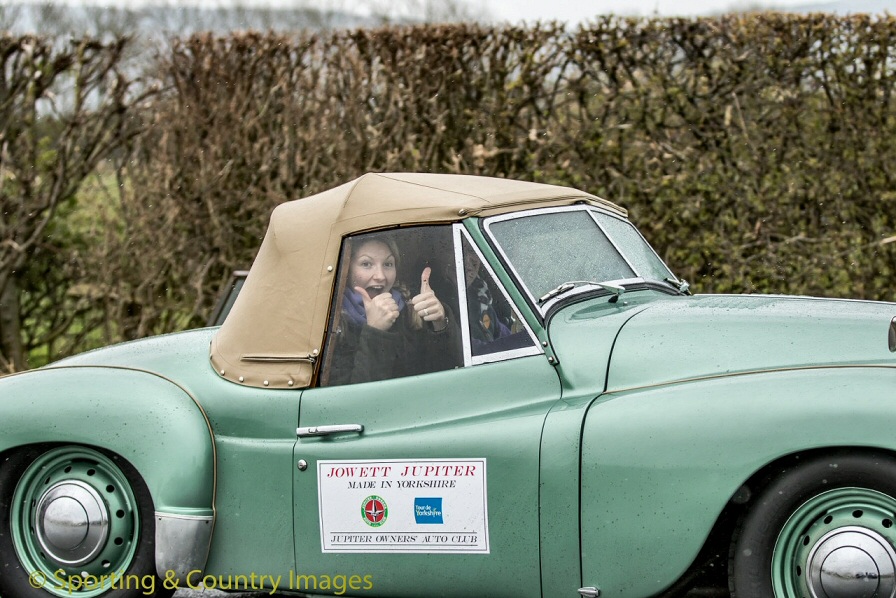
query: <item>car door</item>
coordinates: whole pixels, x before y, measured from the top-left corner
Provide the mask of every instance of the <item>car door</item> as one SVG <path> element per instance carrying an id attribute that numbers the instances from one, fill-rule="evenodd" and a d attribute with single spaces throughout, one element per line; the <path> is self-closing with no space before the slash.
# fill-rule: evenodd
<path id="1" fill-rule="evenodd" d="M 545 416 L 559 396 L 559 383 L 533 332 L 513 308 L 515 338 L 496 345 L 496 350 L 478 349 L 470 330 L 476 316 L 468 313 L 465 286 L 464 252 L 477 251 L 460 227 L 430 227 L 397 235 L 399 243 L 418 237 L 402 255 L 420 256 L 423 261 L 403 259 L 401 278 L 408 279 L 429 267 L 432 283 L 456 332 L 458 361 L 455 366 L 352 383 L 324 385 L 305 391 L 301 399 L 294 488 L 296 563 L 292 589 L 329 594 L 396 596 L 540 596 L 538 496 L 540 437 Z M 329 365 L 335 364 L 332 335 L 325 349 L 320 378 L 326 384 Z M 345 253 L 338 277 L 343 287 L 351 284 Z M 335 335 L 342 326 L 336 301 L 330 330 Z M 508 301 L 500 288 L 495 286 L 499 301 Z M 442 237 L 435 245 L 426 243 L 428 237 Z M 494 285 L 490 265 L 482 266 Z"/>

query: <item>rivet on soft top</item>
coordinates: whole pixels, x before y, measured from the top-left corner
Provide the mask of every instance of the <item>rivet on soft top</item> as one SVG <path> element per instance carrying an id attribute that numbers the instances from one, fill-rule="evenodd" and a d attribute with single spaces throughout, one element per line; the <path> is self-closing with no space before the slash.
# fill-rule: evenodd
<path id="1" fill-rule="evenodd" d="M 294 382 L 291 378 L 288 382 L 289 387 L 294 385 Z"/>
<path id="2" fill-rule="evenodd" d="M 244 382 L 244 377 L 242 376 L 241 375 L 238 379 L 239 382 Z"/>
<path id="3" fill-rule="evenodd" d="M 467 209 L 466 209 L 463 208 L 459 210 L 458 213 L 459 216 L 463 216 L 467 214 L 468 213 Z"/>
<path id="4" fill-rule="evenodd" d="M 225 370 L 223 369 L 220 370 L 220 375 L 223 376 L 225 375 Z"/>
<path id="5" fill-rule="evenodd" d="M 263 381 L 263 385 L 266 386 L 270 385 L 268 380 L 264 380 L 266 381 Z"/>
<path id="6" fill-rule="evenodd" d="M 327 269 L 328 272 L 332 272 L 333 270 L 333 266 L 328 266 Z"/>
<path id="7" fill-rule="evenodd" d="M 317 356 L 319 352 L 318 349 L 314 349 L 312 352 L 312 355 Z"/>

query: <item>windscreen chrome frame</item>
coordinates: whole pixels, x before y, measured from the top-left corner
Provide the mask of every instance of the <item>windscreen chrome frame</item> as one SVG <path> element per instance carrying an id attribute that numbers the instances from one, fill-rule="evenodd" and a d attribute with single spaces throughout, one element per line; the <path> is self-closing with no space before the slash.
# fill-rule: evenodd
<path id="1" fill-rule="evenodd" d="M 459 312 L 458 317 L 461 328 L 461 334 L 463 349 L 464 367 L 535 355 L 539 355 L 544 353 L 541 343 L 525 319 L 519 313 L 519 308 L 511 298 L 488 262 L 461 222 L 453 224 L 456 277 L 458 282 Z M 481 265 L 492 279 L 503 297 L 520 317 L 520 323 L 532 342 L 532 346 L 481 355 L 473 356 L 470 332 L 470 325 L 467 307 L 467 293 L 463 254 L 463 239 L 481 260 Z"/>
<path id="2" fill-rule="evenodd" d="M 617 253 L 636 276 L 632 278 L 602 281 L 597 282 L 619 285 L 643 284 L 648 280 L 638 276 L 638 272 L 612 236 L 608 234 L 594 213 L 599 212 L 607 216 L 623 221 L 635 230 L 653 254 L 673 279 L 678 280 L 637 228 L 632 225 L 628 220 L 597 206 L 583 205 L 549 208 L 542 208 L 510 213 L 485 219 L 483 224 L 484 230 L 491 244 L 502 260 L 529 300 L 532 306 L 544 317 L 554 304 L 569 297 L 602 288 L 594 284 L 584 284 L 571 290 L 565 294 L 549 300 L 543 304 L 539 303 L 538 298 L 533 295 L 530 289 L 518 272 L 491 230 L 491 224 L 541 214 L 581 211 L 586 212 L 598 228 L 605 236 Z"/>

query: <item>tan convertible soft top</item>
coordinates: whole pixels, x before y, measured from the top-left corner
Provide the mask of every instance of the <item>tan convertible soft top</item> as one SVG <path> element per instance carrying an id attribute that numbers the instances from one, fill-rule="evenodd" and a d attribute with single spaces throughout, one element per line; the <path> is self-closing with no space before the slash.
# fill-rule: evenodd
<path id="1" fill-rule="evenodd" d="M 313 196 L 281 204 L 273 211 L 267 232 L 255 261 L 230 313 L 211 343 L 211 361 L 216 371 L 226 379 L 252 386 L 276 388 L 304 388 L 311 384 L 316 358 L 321 354 L 341 243 L 344 236 L 359 232 L 404 225 L 455 222 L 470 216 L 487 216 L 525 209 L 588 202 L 625 215 L 625 211 L 609 202 L 587 193 L 570 188 L 512 180 L 462 175 L 424 174 L 367 174 L 351 182 Z"/>

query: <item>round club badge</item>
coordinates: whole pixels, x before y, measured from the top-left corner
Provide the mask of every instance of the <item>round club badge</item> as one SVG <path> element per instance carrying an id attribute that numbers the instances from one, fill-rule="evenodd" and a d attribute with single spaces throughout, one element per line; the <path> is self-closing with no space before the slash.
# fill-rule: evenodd
<path id="1" fill-rule="evenodd" d="M 388 516 L 388 509 L 385 500 L 378 496 L 373 495 L 366 498 L 362 501 L 362 518 L 370 527 L 378 527 L 384 524 Z"/>

